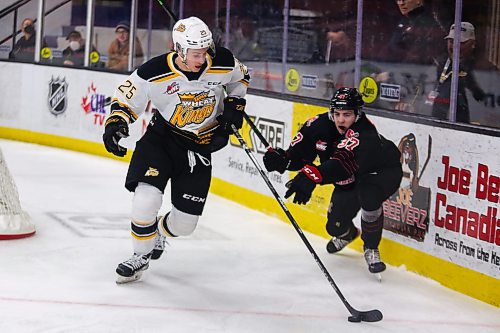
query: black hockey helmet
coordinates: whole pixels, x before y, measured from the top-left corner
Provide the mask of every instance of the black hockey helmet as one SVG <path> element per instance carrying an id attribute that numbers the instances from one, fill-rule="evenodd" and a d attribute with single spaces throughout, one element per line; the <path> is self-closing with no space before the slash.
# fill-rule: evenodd
<path id="1" fill-rule="evenodd" d="M 364 104 L 362 97 L 357 90 L 358 89 L 352 88 L 342 87 L 337 90 L 332 98 L 330 102 L 330 113 L 334 112 L 334 110 L 354 110 L 355 114 L 358 115 L 360 109 Z"/>

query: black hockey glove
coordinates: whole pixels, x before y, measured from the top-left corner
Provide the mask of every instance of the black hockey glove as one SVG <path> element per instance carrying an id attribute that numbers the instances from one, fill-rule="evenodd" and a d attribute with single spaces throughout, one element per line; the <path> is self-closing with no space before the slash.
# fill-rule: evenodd
<path id="1" fill-rule="evenodd" d="M 245 98 L 231 97 L 226 97 L 223 102 L 224 104 L 224 110 L 222 114 L 217 117 L 217 119 L 221 127 L 227 132 L 232 134 L 233 132 L 230 125 L 234 125 L 238 130 L 242 127 L 243 121 L 243 113 L 245 108 L 246 102 Z"/>
<path id="2" fill-rule="evenodd" d="M 295 193 L 294 197 L 293 202 L 299 204 L 306 204 L 310 199 L 313 191 L 316 185 L 322 182 L 322 176 L 318 169 L 313 165 L 305 165 L 302 169 L 293 179 L 287 182 L 286 186 L 288 189 L 285 195 L 285 198 L 288 198 Z"/>
<path id="3" fill-rule="evenodd" d="M 287 156 L 286 151 L 280 148 L 272 149 L 267 151 L 264 155 L 263 160 L 266 170 L 270 172 L 275 171 L 279 172 L 281 174 L 286 170 L 290 163 L 290 161 Z"/>
<path id="4" fill-rule="evenodd" d="M 128 125 L 126 121 L 121 117 L 116 115 L 111 115 L 107 120 L 105 126 L 105 130 L 103 136 L 103 140 L 106 150 L 111 153 L 117 156 L 122 157 L 126 155 L 127 149 L 119 145 L 118 143 L 121 138 L 129 137 Z"/>

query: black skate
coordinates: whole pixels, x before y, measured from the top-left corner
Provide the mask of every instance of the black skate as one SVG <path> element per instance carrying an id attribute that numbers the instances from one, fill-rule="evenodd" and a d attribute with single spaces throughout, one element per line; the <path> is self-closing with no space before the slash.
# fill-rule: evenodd
<path id="1" fill-rule="evenodd" d="M 348 231 L 343 235 L 337 237 L 333 237 L 327 244 L 326 248 L 328 253 L 334 253 L 338 252 L 344 248 L 349 244 L 355 240 L 360 234 L 359 229 L 355 227 L 355 228 L 351 229 Z"/>
<path id="2" fill-rule="evenodd" d="M 165 236 L 160 235 L 160 233 L 158 233 L 155 239 L 155 245 L 151 255 L 151 259 L 154 260 L 156 260 L 160 258 L 163 253 L 165 249 L 165 245 L 168 244 Z"/>
<path id="3" fill-rule="evenodd" d="M 380 254 L 378 249 L 371 249 L 365 248 L 364 251 L 364 256 L 366 261 L 368 265 L 368 268 L 371 273 L 379 273 L 385 270 L 386 269 L 386 265 L 382 262 L 380 258 Z"/>
<path id="4" fill-rule="evenodd" d="M 142 272 L 148 269 L 151 253 L 146 255 L 135 254 L 129 259 L 119 264 L 116 270 L 118 277 L 116 281 L 117 284 L 121 284 L 136 281 L 140 279 L 142 275 Z"/>
<path id="5" fill-rule="evenodd" d="M 159 230 L 158 231 L 158 233 L 155 239 L 155 243 L 154 248 L 152 252 L 151 258 L 152 260 L 156 260 L 160 258 L 163 253 L 165 249 L 165 246 L 170 244 L 166 241 L 166 236 L 162 236 Z M 165 215 L 160 216 L 157 218 L 158 222 L 158 229 L 160 229 L 161 228 L 161 224 L 163 224 L 165 219 L 168 217 L 168 213 Z"/>

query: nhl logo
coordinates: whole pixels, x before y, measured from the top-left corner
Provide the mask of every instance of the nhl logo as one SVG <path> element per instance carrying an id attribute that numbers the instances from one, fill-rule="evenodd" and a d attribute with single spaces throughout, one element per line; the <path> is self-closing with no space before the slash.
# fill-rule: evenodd
<path id="1" fill-rule="evenodd" d="M 68 85 L 63 77 L 62 81 L 58 76 L 55 80 L 53 76 L 49 83 L 49 88 L 48 101 L 49 109 L 52 114 L 56 116 L 64 113 L 67 107 L 67 89 Z"/>

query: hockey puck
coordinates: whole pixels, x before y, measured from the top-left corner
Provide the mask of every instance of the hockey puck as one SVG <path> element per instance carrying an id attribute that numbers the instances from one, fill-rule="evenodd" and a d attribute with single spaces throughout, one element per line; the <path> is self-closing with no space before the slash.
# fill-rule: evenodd
<path id="1" fill-rule="evenodd" d="M 362 321 L 361 316 L 349 316 L 348 319 L 349 322 L 360 322 Z"/>

